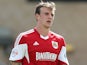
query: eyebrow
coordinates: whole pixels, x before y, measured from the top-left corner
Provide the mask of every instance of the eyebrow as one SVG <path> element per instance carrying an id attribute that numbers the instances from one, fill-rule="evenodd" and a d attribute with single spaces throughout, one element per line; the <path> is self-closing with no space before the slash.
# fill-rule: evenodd
<path id="1" fill-rule="evenodd" d="M 48 15 L 50 13 L 46 12 L 44 14 Z M 51 12 L 51 16 L 54 16 L 53 12 L 52 14 Z"/>

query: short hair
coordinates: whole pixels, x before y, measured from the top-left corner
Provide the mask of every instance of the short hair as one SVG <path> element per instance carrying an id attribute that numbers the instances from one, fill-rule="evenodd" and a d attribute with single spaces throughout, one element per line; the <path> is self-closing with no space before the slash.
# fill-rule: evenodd
<path id="1" fill-rule="evenodd" d="M 53 2 L 40 2 L 36 7 L 35 14 L 40 14 L 40 9 L 43 7 L 51 8 L 54 12 L 56 10 L 55 3 Z"/>

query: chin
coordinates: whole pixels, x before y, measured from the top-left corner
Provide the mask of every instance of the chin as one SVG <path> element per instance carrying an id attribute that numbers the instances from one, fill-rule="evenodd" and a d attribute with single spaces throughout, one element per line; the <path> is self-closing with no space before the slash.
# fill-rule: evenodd
<path id="1" fill-rule="evenodd" d="M 50 28 L 52 26 L 45 26 L 45 28 Z"/>

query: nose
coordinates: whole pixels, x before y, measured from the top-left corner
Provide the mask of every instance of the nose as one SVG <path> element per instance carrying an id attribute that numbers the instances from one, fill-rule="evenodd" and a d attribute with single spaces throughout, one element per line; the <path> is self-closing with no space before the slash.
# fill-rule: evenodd
<path id="1" fill-rule="evenodd" d="M 51 19 L 54 17 L 50 14 L 49 17 Z"/>

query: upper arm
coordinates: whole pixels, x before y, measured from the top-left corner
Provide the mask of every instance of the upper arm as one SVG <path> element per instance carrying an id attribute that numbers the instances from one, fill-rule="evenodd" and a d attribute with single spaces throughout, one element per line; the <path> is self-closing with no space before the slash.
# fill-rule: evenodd
<path id="1" fill-rule="evenodd" d="M 22 62 L 23 58 L 25 57 L 29 63 L 29 59 L 28 48 L 26 41 L 26 37 L 22 34 L 20 34 L 16 39 L 14 46 L 14 48 L 12 50 L 10 55 L 9 60 L 12 61 Z"/>
<path id="2" fill-rule="evenodd" d="M 10 56 L 9 60 L 13 61 L 22 60 L 26 53 L 27 49 L 27 44 L 21 44 L 19 45 L 18 45 L 13 48 L 11 53 Z"/>
<path id="3" fill-rule="evenodd" d="M 62 46 L 62 48 L 59 54 L 58 58 L 60 65 L 65 65 L 63 64 L 68 65 L 69 65 L 66 53 L 66 47 Z"/>
<path id="4" fill-rule="evenodd" d="M 11 65 L 23 65 L 19 62 L 11 61 L 11 63 L 10 61 Z"/>
<path id="5" fill-rule="evenodd" d="M 69 65 L 69 64 L 66 53 L 66 44 L 64 38 L 61 38 L 61 49 L 58 57 L 59 63 L 61 65 Z"/>

